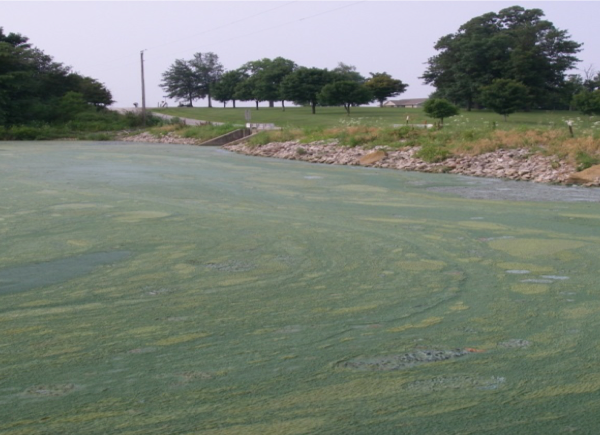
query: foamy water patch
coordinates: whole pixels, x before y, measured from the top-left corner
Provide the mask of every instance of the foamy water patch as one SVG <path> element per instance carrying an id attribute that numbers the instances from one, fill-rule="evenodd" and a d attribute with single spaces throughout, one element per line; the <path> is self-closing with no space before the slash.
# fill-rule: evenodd
<path id="1" fill-rule="evenodd" d="M 161 212 L 155 211 L 141 211 L 137 212 L 133 212 L 123 213 L 115 217 L 115 221 L 126 223 L 136 223 L 148 219 L 156 219 L 165 217 L 170 216 L 170 213 Z"/>
<path id="2" fill-rule="evenodd" d="M 54 210 L 72 210 L 93 209 L 100 208 L 104 209 L 113 207 L 109 205 L 98 204 L 92 203 L 67 203 L 65 204 L 60 204 L 49 207 Z"/>
<path id="3" fill-rule="evenodd" d="M 567 280 L 571 278 L 567 276 L 548 275 L 542 275 L 542 278 L 552 280 Z"/>

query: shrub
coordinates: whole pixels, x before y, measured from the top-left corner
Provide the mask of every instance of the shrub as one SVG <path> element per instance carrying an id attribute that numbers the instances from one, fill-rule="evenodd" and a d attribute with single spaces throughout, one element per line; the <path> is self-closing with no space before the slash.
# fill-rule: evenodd
<path id="1" fill-rule="evenodd" d="M 142 127 L 144 124 L 143 117 L 141 112 L 128 111 L 123 114 L 125 123 L 127 127 L 131 128 Z M 163 119 L 156 116 L 149 112 L 146 112 L 146 126 L 152 126 L 161 125 L 165 122 Z"/>
<path id="2" fill-rule="evenodd" d="M 305 143 L 315 142 L 318 141 L 328 139 L 328 135 L 326 130 L 321 126 L 313 126 L 309 127 L 304 127 L 302 130 L 302 137 L 301 141 Z"/>
<path id="3" fill-rule="evenodd" d="M 580 171 L 584 170 L 590 167 L 595 165 L 600 164 L 600 158 L 590 155 L 584 151 L 577 151 L 575 158 L 577 165 L 577 170 Z"/>
<path id="4" fill-rule="evenodd" d="M 182 124 L 167 124 L 159 126 L 156 127 L 152 127 L 149 131 L 151 134 L 157 137 L 162 137 L 167 135 L 172 132 L 178 131 L 183 129 L 186 127 Z"/>
<path id="5" fill-rule="evenodd" d="M 348 135 L 342 145 L 346 145 L 352 147 L 368 147 L 373 146 L 378 137 L 377 133 L 365 132 L 366 133 L 358 134 Z"/>
<path id="6" fill-rule="evenodd" d="M 465 130 L 461 132 L 462 138 L 462 139 L 466 141 L 470 141 L 474 140 L 479 137 L 481 137 L 481 135 L 480 133 L 473 130 Z"/>
<path id="7" fill-rule="evenodd" d="M 90 133 L 78 136 L 78 140 L 97 141 L 110 141 L 115 139 L 115 136 L 109 133 Z"/>
<path id="8" fill-rule="evenodd" d="M 226 124 L 218 125 L 206 124 L 197 126 L 187 127 L 178 134 L 186 138 L 191 138 L 203 141 L 209 140 L 223 135 L 239 129 L 239 127 L 232 124 Z M 178 127 L 174 125 L 167 126 L 170 131 Z"/>
<path id="9" fill-rule="evenodd" d="M 429 143 L 422 146 L 420 150 L 415 153 L 415 157 L 419 158 L 429 163 L 438 163 L 443 161 L 450 157 L 453 154 L 443 146 L 433 143 Z"/>
<path id="10" fill-rule="evenodd" d="M 36 125 L 20 125 L 18 126 L 13 126 L 8 129 L 7 134 L 9 140 L 45 140 L 58 138 L 59 134 L 55 131 L 48 125 L 34 126 Z"/>
<path id="11" fill-rule="evenodd" d="M 445 118 L 451 117 L 456 115 L 459 113 L 459 109 L 448 101 L 444 99 L 429 99 L 424 103 L 423 108 L 424 112 L 429 116 L 435 119 L 439 119 L 442 126 Z"/>
<path id="12" fill-rule="evenodd" d="M 583 92 L 576 95 L 573 100 L 578 110 L 584 114 L 589 115 L 600 114 L 600 90 L 596 90 L 592 92 Z"/>
<path id="13" fill-rule="evenodd" d="M 404 139 L 415 136 L 416 130 L 413 128 L 406 126 L 405 126 L 395 129 L 394 128 L 390 134 L 394 137 L 398 139 Z"/>
<path id="14" fill-rule="evenodd" d="M 275 142 L 272 137 L 271 132 L 265 131 L 264 131 L 255 135 L 248 139 L 247 144 L 250 146 L 258 146 L 265 145 L 272 142 Z"/>

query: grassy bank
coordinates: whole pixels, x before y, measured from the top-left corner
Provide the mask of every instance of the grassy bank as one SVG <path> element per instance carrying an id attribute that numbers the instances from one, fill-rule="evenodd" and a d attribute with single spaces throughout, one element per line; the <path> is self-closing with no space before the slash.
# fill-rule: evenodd
<path id="1" fill-rule="evenodd" d="M 379 146 L 398 148 L 409 146 L 422 146 L 421 158 L 428 161 L 439 161 L 452 155 L 461 154 L 477 155 L 499 149 L 528 148 L 536 152 L 570 159 L 582 169 L 600 162 L 600 119 L 596 117 L 579 116 L 572 112 L 535 112 L 514 114 L 505 121 L 497 114 L 485 111 L 465 112 L 460 115 L 446 120 L 443 129 L 427 129 L 422 126 L 435 122 L 419 109 L 370 108 L 354 108 L 352 114 L 348 117 L 341 108 L 319 108 L 317 114 L 313 115 L 308 108 L 289 108 L 285 112 L 278 108 L 263 108 L 251 111 L 251 121 L 259 123 L 273 123 L 282 129 L 271 131 L 265 131 L 251 139 L 251 145 L 261 145 L 273 142 L 298 141 L 305 143 L 336 140 L 340 145 L 373 148 Z M 243 123 L 246 109 L 173 108 L 161 109 L 160 113 L 189 118 L 232 123 Z M 573 134 L 569 131 L 567 121 L 572 122 Z"/>
<path id="2" fill-rule="evenodd" d="M 39 122 L 22 125 L 0 126 L 0 140 L 47 140 L 64 139 L 87 140 L 113 140 L 122 132 L 126 130 L 135 130 L 145 128 L 149 126 L 157 126 L 169 123 L 160 118 L 148 115 L 144 123 L 140 113 L 130 112 L 121 113 L 110 110 L 105 111 L 80 113 L 66 122 L 47 123 Z"/>
<path id="3" fill-rule="evenodd" d="M 199 141 L 205 141 L 224 135 L 233 131 L 237 130 L 239 126 L 227 123 L 228 124 L 213 125 L 211 124 L 195 126 L 186 126 L 185 124 L 178 122 L 176 118 L 172 123 L 163 124 L 149 129 L 149 132 L 156 137 L 163 137 L 172 134 L 186 138 L 195 139 Z"/>

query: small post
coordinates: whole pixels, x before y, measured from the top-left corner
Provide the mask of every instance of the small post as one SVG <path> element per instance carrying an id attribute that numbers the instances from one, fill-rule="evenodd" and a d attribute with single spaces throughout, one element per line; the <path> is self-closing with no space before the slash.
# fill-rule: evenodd
<path id="1" fill-rule="evenodd" d="M 250 122 L 251 120 L 251 113 L 249 109 L 245 109 L 244 114 L 244 115 L 246 122 L 246 128 L 251 132 L 252 130 L 252 126 Z"/>
<path id="2" fill-rule="evenodd" d="M 573 139 L 574 136 L 573 127 L 573 122 L 572 120 L 568 120 L 567 123 L 570 135 Z"/>
<path id="3" fill-rule="evenodd" d="M 145 90 L 144 69 L 144 61 L 143 54 L 145 50 L 140 51 L 141 59 L 141 73 L 142 95 L 142 125 L 145 126 L 146 124 L 146 115 L 145 94 Z"/>

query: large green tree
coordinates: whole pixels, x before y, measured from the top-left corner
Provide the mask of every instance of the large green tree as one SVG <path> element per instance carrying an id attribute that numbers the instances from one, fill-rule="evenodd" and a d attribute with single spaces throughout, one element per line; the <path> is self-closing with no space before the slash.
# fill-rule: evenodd
<path id="1" fill-rule="evenodd" d="M 81 93 L 85 101 L 97 107 L 105 107 L 111 105 L 113 102 L 112 95 L 105 85 L 90 77 L 82 76 L 77 76 L 78 83 L 76 90 Z"/>
<path id="2" fill-rule="evenodd" d="M 318 94 L 317 97 L 320 103 L 324 105 L 342 105 L 349 116 L 351 107 L 369 103 L 373 100 L 373 93 L 364 85 L 355 81 L 345 80 L 342 81 L 338 81 L 325 85 Z"/>
<path id="3" fill-rule="evenodd" d="M 319 101 L 318 95 L 324 86 L 335 81 L 335 75 L 326 69 L 300 67 L 290 74 L 286 76 L 281 85 L 281 90 L 282 98 L 288 101 L 291 101 L 299 105 L 310 105 L 314 115 L 316 112 L 316 107 Z"/>
<path id="4" fill-rule="evenodd" d="M 273 59 L 266 58 L 245 63 L 240 69 L 246 75 L 246 79 L 238 87 L 238 96 L 245 101 L 255 101 L 258 110 L 258 103 L 262 101 L 267 101 L 270 107 L 274 107 L 275 101 L 281 101 L 282 109 L 285 110 L 285 103 L 281 91 L 281 82 L 298 67 L 293 61 L 280 57 Z"/>
<path id="5" fill-rule="evenodd" d="M 340 61 L 335 69 L 331 70 L 334 76 L 336 81 L 352 81 L 360 84 L 364 84 L 366 79 L 358 72 L 356 67 L 352 65 L 348 65 Z"/>
<path id="6" fill-rule="evenodd" d="M 5 34 L 0 27 L 0 125 L 24 124 L 35 121 L 48 122 L 61 121 L 74 114 L 70 105 L 68 113 L 61 113 L 61 108 L 66 107 L 61 101 L 68 93 L 77 93 L 84 105 L 78 107 L 87 109 L 94 106 L 99 110 L 113 103 L 111 92 L 97 80 L 76 73 L 29 43 L 28 38 L 16 33 Z"/>
<path id="7" fill-rule="evenodd" d="M 263 96 L 257 89 L 257 74 L 262 66 L 262 61 L 251 61 L 244 64 L 238 69 L 242 75 L 242 79 L 236 86 L 235 91 L 235 95 L 238 100 L 245 101 L 254 101 L 255 103 L 256 110 L 259 110 L 259 103 L 263 100 Z"/>
<path id="8" fill-rule="evenodd" d="M 370 73 L 371 77 L 366 80 L 365 84 L 371 91 L 375 100 L 379 102 L 381 108 L 385 100 L 391 97 L 396 96 L 406 91 L 408 85 L 403 83 L 401 80 L 393 79 L 390 75 L 385 72 L 381 73 Z"/>
<path id="9" fill-rule="evenodd" d="M 30 44 L 27 43 L 28 39 L 18 34 L 12 33 L 5 35 L 2 28 L 0 28 L 0 124 L 4 124 L 9 125 L 20 121 L 18 114 L 22 114 L 31 103 L 33 93 L 32 91 L 35 86 L 34 73 L 33 53 Z"/>
<path id="10" fill-rule="evenodd" d="M 236 102 L 239 98 L 237 94 L 237 88 L 244 80 L 248 78 L 246 74 L 241 70 L 238 69 L 225 72 L 214 86 L 212 95 L 214 99 L 223 103 L 225 108 L 227 101 L 231 101 L 234 109 L 236 106 Z"/>
<path id="11" fill-rule="evenodd" d="M 162 76 L 161 88 L 167 93 L 168 97 L 180 101 L 186 101 L 189 106 L 193 106 L 193 100 L 199 99 L 208 98 L 208 107 L 212 107 L 212 94 L 214 87 L 225 71 L 216 54 L 209 52 L 207 53 L 194 53 L 192 60 L 177 59 Z"/>
<path id="12" fill-rule="evenodd" d="M 193 70 L 198 81 L 198 87 L 203 99 L 205 96 L 208 100 L 208 107 L 212 108 L 212 91 L 215 85 L 219 80 L 224 72 L 224 68 L 216 54 L 212 52 L 208 52 L 206 53 L 196 53 L 189 62 L 189 64 Z"/>
<path id="13" fill-rule="evenodd" d="M 180 102 L 185 101 L 192 108 L 194 100 L 203 98 L 205 95 L 204 91 L 201 87 L 196 73 L 188 61 L 181 59 L 177 59 L 162 75 L 162 80 L 160 87 L 166 92 L 168 97 Z"/>
<path id="14" fill-rule="evenodd" d="M 544 13 L 539 9 L 528 9 L 518 6 L 513 6 L 496 13 L 491 12 L 472 19 L 460 27 L 456 33 L 442 36 L 434 47 L 439 53 L 428 60 L 428 66 L 423 76 L 425 83 L 436 87 L 435 97 L 445 98 L 470 110 L 481 103 L 481 88 L 490 85 L 494 79 L 511 79 L 523 83 L 528 89 L 534 107 L 545 107 L 553 101 L 565 82 L 565 73 L 579 61 L 575 55 L 581 50 L 582 44 L 572 41 L 566 30 L 559 30 L 549 21 L 543 19 Z"/>
<path id="15" fill-rule="evenodd" d="M 263 58 L 262 63 L 255 73 L 255 91 L 258 95 L 260 100 L 269 102 L 270 107 L 273 107 L 275 101 L 280 101 L 282 105 L 282 109 L 285 110 L 284 98 L 282 98 L 281 89 L 281 82 L 298 67 L 293 61 L 280 57 L 278 57 L 272 60 Z"/>

